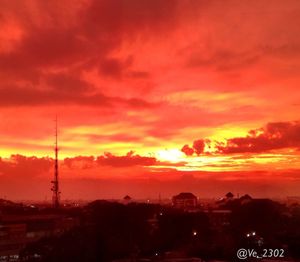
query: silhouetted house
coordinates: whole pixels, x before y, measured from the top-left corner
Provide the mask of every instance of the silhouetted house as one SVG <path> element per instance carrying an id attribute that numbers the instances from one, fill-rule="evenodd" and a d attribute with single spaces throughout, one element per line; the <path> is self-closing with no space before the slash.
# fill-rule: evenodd
<path id="1" fill-rule="evenodd" d="M 189 208 L 193 208 L 197 206 L 197 197 L 193 194 L 188 192 L 184 192 L 174 196 L 173 195 L 172 202 L 174 206 L 174 207 L 179 208 L 187 209 Z"/>
<path id="2" fill-rule="evenodd" d="M 123 199 L 124 203 L 127 204 L 131 202 L 132 198 L 130 196 L 126 195 Z"/>
<path id="3" fill-rule="evenodd" d="M 225 195 L 225 197 L 220 198 L 217 202 L 216 200 L 216 205 L 220 208 L 225 209 L 223 208 L 227 208 L 228 204 L 232 203 L 234 199 L 234 197 L 233 193 L 229 192 Z"/>
<path id="4" fill-rule="evenodd" d="M 241 204 L 245 204 L 251 202 L 252 201 L 252 197 L 250 195 L 246 194 L 245 195 L 239 198 L 239 200 Z"/>
<path id="5" fill-rule="evenodd" d="M 227 199 L 227 200 L 232 199 L 234 198 L 234 194 L 230 192 L 229 192 L 225 195 Z"/>

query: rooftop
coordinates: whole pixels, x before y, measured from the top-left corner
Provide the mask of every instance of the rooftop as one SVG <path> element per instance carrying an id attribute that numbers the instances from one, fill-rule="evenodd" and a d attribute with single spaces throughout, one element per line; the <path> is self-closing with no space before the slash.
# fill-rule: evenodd
<path id="1" fill-rule="evenodd" d="M 173 199 L 197 199 L 197 197 L 193 194 L 189 192 L 183 192 L 179 194 L 174 196 Z"/>

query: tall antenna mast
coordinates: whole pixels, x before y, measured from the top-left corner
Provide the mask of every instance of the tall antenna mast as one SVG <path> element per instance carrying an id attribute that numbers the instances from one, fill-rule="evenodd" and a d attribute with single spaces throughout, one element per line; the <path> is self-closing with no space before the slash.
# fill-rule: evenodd
<path id="1" fill-rule="evenodd" d="M 60 197 L 59 186 L 58 161 L 58 140 L 57 121 L 57 117 L 56 115 L 55 122 L 55 146 L 54 150 L 55 152 L 55 156 L 54 175 L 54 180 L 50 182 L 53 184 L 53 185 L 51 189 L 53 192 L 52 200 L 54 209 L 55 208 L 59 208 L 60 204 Z"/>

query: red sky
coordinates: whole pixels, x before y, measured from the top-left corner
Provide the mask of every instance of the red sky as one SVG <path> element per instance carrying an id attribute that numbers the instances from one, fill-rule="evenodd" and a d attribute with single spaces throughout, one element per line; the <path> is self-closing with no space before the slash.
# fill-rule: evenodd
<path id="1" fill-rule="evenodd" d="M 120 198 L 127 193 L 134 198 L 163 196 L 169 197 L 180 191 L 192 191 L 200 197 L 218 197 L 229 191 L 242 194 L 248 193 L 261 197 L 300 195 L 300 101 L 300 33 L 300 4 L 298 0 L 253 0 L 246 1 L 194 0 L 116 0 L 35 1 L 1 0 L 0 12 L 0 196 L 12 199 L 51 199 L 50 184 L 53 168 L 54 115 L 59 118 L 60 175 L 62 180 L 62 198 Z"/>

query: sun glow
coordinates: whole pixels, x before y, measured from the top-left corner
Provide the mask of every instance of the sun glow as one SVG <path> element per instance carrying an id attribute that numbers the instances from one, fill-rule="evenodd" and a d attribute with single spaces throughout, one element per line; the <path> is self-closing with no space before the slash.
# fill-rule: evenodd
<path id="1" fill-rule="evenodd" d="M 186 160 L 186 157 L 184 153 L 177 149 L 166 149 L 162 150 L 159 150 L 156 154 L 157 159 L 161 161 L 165 161 L 174 163 L 184 161 Z"/>

